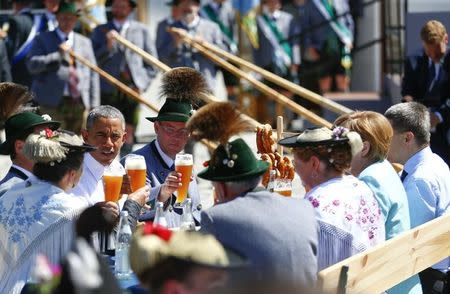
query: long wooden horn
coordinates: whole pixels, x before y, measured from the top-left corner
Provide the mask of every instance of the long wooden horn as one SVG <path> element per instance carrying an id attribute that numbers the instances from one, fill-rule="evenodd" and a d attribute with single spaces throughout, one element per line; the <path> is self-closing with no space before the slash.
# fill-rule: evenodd
<path id="1" fill-rule="evenodd" d="M 150 54 L 126 39 L 116 32 L 113 32 L 113 37 L 120 43 L 125 46 L 139 55 L 148 63 L 156 67 L 163 72 L 168 72 L 171 68 Z M 219 102 L 220 100 L 211 94 L 203 94 L 200 98 L 204 101 L 208 103 L 213 102 Z M 244 118 L 248 120 L 256 127 L 262 124 L 245 114 L 241 113 Z"/>
<path id="2" fill-rule="evenodd" d="M 183 36 L 200 45 L 207 50 L 208 50 L 227 60 L 256 72 L 268 80 L 304 98 L 338 114 L 344 114 L 353 112 L 354 111 L 346 107 L 309 90 L 294 83 L 278 76 L 258 66 L 228 52 L 218 47 L 203 40 L 197 40 L 185 32 L 182 32 Z"/>
<path id="3" fill-rule="evenodd" d="M 290 109 L 294 112 L 306 118 L 317 125 L 324 126 L 329 128 L 333 127 L 331 123 L 314 113 L 299 105 L 290 99 L 274 90 L 263 83 L 252 77 L 247 74 L 233 65 L 214 54 L 206 50 L 198 44 L 192 41 L 192 38 L 186 38 L 187 34 L 184 30 L 176 28 L 169 28 L 169 31 L 177 33 L 182 37 L 184 41 L 188 43 L 208 58 L 238 77 L 246 80 L 252 84 L 256 88 L 260 91 L 264 93 L 270 98 L 275 101 Z"/>
<path id="4" fill-rule="evenodd" d="M 71 49 L 64 46 L 60 46 L 61 49 L 70 54 L 70 56 L 77 60 L 98 74 L 107 81 L 118 88 L 122 92 L 138 102 L 143 104 L 155 112 L 159 112 L 159 108 L 153 104 L 143 98 L 140 94 L 129 87 L 97 66 L 93 64 L 88 60 L 82 56 L 76 53 Z M 207 146 L 211 150 L 216 150 L 217 145 L 212 142 L 205 140 L 200 141 Z"/>

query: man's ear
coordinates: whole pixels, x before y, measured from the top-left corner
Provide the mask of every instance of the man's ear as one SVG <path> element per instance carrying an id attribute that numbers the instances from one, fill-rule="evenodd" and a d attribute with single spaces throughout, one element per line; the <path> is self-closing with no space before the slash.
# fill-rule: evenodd
<path id="1" fill-rule="evenodd" d="M 23 148 L 25 143 L 23 140 L 15 140 L 14 145 L 14 149 L 16 154 L 22 153 Z"/>
<path id="2" fill-rule="evenodd" d="M 410 131 L 409 131 L 405 133 L 404 140 L 405 143 L 410 144 L 414 141 L 415 137 L 415 135 Z"/>
<path id="3" fill-rule="evenodd" d="M 363 143 L 363 147 L 361 151 L 361 156 L 366 157 L 369 153 L 371 149 L 371 146 L 369 142 L 368 141 L 364 141 Z"/>
<path id="4" fill-rule="evenodd" d="M 125 130 L 124 133 L 122 137 L 122 143 L 125 143 L 128 137 L 128 134 Z"/>

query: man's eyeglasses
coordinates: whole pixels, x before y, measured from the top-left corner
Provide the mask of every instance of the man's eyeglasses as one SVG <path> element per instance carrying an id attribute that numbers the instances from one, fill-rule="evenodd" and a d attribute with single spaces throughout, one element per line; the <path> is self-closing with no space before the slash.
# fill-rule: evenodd
<path id="1" fill-rule="evenodd" d="M 189 130 L 185 128 L 179 129 L 177 129 L 173 127 L 160 124 L 160 126 L 164 131 L 166 133 L 172 136 L 177 136 L 186 137 L 190 135 L 190 134 Z"/>

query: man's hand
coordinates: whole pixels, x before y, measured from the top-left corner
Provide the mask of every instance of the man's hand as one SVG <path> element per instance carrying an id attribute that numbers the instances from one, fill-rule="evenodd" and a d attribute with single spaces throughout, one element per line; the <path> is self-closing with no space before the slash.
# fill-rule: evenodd
<path id="1" fill-rule="evenodd" d="M 146 208 L 149 208 L 146 204 L 149 200 L 150 189 L 148 185 L 145 185 L 145 186 L 128 195 L 127 199 L 130 200 L 132 200 L 136 202 L 140 205 Z"/>
<path id="2" fill-rule="evenodd" d="M 119 33 L 118 32 L 114 30 L 110 30 L 110 31 L 106 33 L 106 37 L 107 45 L 108 50 L 111 50 L 115 44 L 116 42 L 115 36 Z"/>
<path id="3" fill-rule="evenodd" d="M 105 218 L 115 221 L 118 221 L 119 215 L 119 207 L 117 203 L 110 201 L 106 202 L 99 202 L 94 205 L 101 207 L 105 216 Z"/>
<path id="4" fill-rule="evenodd" d="M 169 32 L 171 35 L 174 41 L 176 47 L 181 47 L 181 46 L 183 43 L 183 38 L 180 36 L 181 35 L 175 32 L 169 31 Z"/>
<path id="5" fill-rule="evenodd" d="M 160 192 L 158 198 L 158 200 L 164 202 L 182 185 L 181 182 L 181 173 L 180 173 L 173 171 L 167 176 L 164 183 L 161 186 Z"/>

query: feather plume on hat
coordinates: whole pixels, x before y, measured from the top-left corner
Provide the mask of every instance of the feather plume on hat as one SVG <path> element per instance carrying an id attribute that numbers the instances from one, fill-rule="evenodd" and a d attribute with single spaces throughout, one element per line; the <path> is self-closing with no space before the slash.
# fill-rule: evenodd
<path id="1" fill-rule="evenodd" d="M 251 131 L 255 127 L 251 124 L 250 120 L 242 118 L 239 111 L 236 106 L 229 102 L 212 102 L 200 108 L 188 121 L 186 127 L 191 131 L 194 138 L 198 140 L 205 139 L 225 145 L 226 145 L 231 137 L 245 131 Z"/>
<path id="2" fill-rule="evenodd" d="M 201 94 L 206 94 L 210 92 L 208 88 L 207 84 L 201 73 L 196 70 L 192 68 L 186 67 L 178 67 L 170 70 L 163 75 L 162 80 L 162 84 L 161 97 L 168 99 L 174 99 L 180 101 L 184 100 L 189 102 L 193 104 L 198 101 Z"/>
<path id="3" fill-rule="evenodd" d="M 32 93 L 28 91 L 28 88 L 24 86 L 10 82 L 4 82 L 0 84 L 0 126 L 11 116 L 23 110 L 25 104 L 33 98 Z"/>

